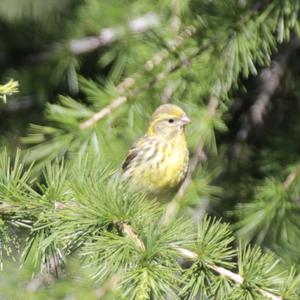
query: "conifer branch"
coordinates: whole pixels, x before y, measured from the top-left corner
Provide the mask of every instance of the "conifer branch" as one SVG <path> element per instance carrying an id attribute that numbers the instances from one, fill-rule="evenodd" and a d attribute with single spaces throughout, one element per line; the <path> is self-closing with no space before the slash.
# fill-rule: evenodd
<path id="1" fill-rule="evenodd" d="M 277 90 L 285 75 L 285 70 L 290 67 L 288 93 L 298 93 L 296 67 L 287 62 L 300 40 L 291 43 L 291 34 L 300 27 L 299 16 L 300 0 L 273 1 L 263 0 L 259 3 L 215 1 L 187 5 L 178 1 L 174 6 L 146 4 L 144 12 L 155 11 L 137 18 L 132 13 L 140 10 L 141 6 L 130 5 L 124 15 L 124 7 L 106 4 L 107 14 L 101 23 L 104 29 L 100 31 L 98 20 L 102 13 L 94 10 L 99 4 L 93 2 L 73 8 L 68 22 L 75 32 L 83 32 L 82 38 L 69 40 L 68 33 L 46 26 L 44 33 L 23 49 L 24 35 L 21 30 L 13 40 L 9 38 L 14 24 L 9 25 L 4 34 L 13 42 L 6 45 L 1 59 L 6 66 L 9 58 L 16 63 L 45 60 L 56 64 L 54 69 L 43 66 L 22 73 L 24 92 L 28 91 L 27 83 L 46 74 L 49 84 L 45 89 L 36 84 L 37 93 L 46 99 L 56 91 L 66 89 L 57 81 L 63 74 L 67 75 L 70 92 L 77 86 L 76 70 L 79 61 L 85 76 L 80 79 L 81 90 L 88 103 L 78 101 L 70 95 L 61 96 L 58 102 L 46 104 L 45 124 L 33 126 L 25 142 L 32 145 L 23 159 L 5 154 L 0 156 L 0 264 L 6 268 L 6 259 L 20 258 L 21 268 L 33 264 L 40 267 L 33 279 L 24 271 L 24 283 L 14 287 L 16 281 L 23 281 L 22 271 L 16 279 L 13 272 L 2 273 L 3 289 L 15 295 L 32 294 L 43 297 L 59 294 L 63 297 L 82 294 L 83 286 L 83 297 L 157 299 L 176 298 L 253 298 L 279 300 L 286 298 L 299 298 L 297 270 L 282 272 L 277 255 L 289 264 L 297 264 L 297 250 L 299 246 L 299 200 L 300 166 L 296 164 L 284 172 L 285 178 L 276 177 L 281 166 L 297 157 L 296 137 L 299 133 L 297 119 L 298 106 L 294 105 L 293 110 L 287 107 L 288 103 L 280 103 L 275 115 L 283 125 L 286 120 L 289 131 L 272 126 L 272 135 L 259 136 L 267 139 L 255 144 L 258 154 L 250 169 L 242 159 L 232 165 L 224 152 L 225 160 L 212 162 L 213 169 L 209 171 L 203 165 L 204 149 L 216 150 L 216 131 L 226 127 L 223 112 L 231 102 L 229 90 L 234 86 L 234 94 L 244 93 L 243 82 L 248 86 L 250 74 L 256 75 L 257 65 L 266 68 L 272 54 L 283 41 L 287 41 L 273 57 L 273 65 L 259 73 L 252 103 L 243 107 L 230 122 L 230 132 L 224 139 L 221 135 L 217 142 L 226 147 L 232 138 L 241 143 L 257 128 L 262 128 Z M 170 98 L 189 99 L 186 105 L 187 113 L 194 108 L 193 145 L 188 172 L 172 202 L 166 207 L 135 191 L 118 179 L 118 175 L 107 164 L 108 160 L 114 165 L 124 149 L 124 139 L 134 134 L 130 129 L 143 123 L 141 105 L 130 105 L 141 101 L 145 104 L 153 99 L 153 93 L 159 95 L 152 104 L 171 101 Z M 222 215 L 238 202 L 233 219 L 238 224 L 223 224 L 220 220 L 199 216 L 196 221 L 180 213 L 184 206 L 196 203 L 196 211 L 205 211 L 211 194 L 224 187 L 229 190 L 223 196 L 231 201 L 218 205 L 218 213 Z M 231 225 L 237 226 L 237 232 L 243 239 L 270 248 L 271 253 L 255 245 L 244 248 L 235 246 Z M 99 58 L 99 49 L 104 55 L 101 60 L 106 68 L 96 76 L 109 79 L 100 85 L 91 78 L 95 78 L 93 58 Z M 239 114 L 247 117 L 246 138 L 237 139 L 235 124 Z M 209 185 L 210 178 L 228 166 L 228 176 L 215 187 Z M 124 72 L 124 68 L 132 59 L 143 63 L 132 72 Z M 111 116 L 115 118 L 108 135 L 105 130 L 105 121 Z M 94 36 L 85 36 L 86 26 L 96 26 Z M 22 129 L 23 121 L 12 120 L 12 129 Z M 64 267 L 64 261 L 78 261 L 70 270 Z M 116 19 L 128 20 L 115 27 L 107 27 Z M 153 30 L 158 33 L 156 41 L 144 33 Z M 269 176 L 260 185 L 261 177 L 270 171 L 276 176 Z M 187 15 L 192 26 L 181 28 Z M 19 27 L 25 29 L 32 25 L 25 19 Z M 75 56 L 95 51 L 81 61 Z M 64 12 L 56 16 L 60 24 L 64 24 Z M 209 91 L 213 82 L 219 81 L 219 88 Z M 12 106 L 8 103 L 0 114 L 4 115 Z M 87 15 L 92 17 L 87 25 L 81 26 Z M 128 118 L 119 110 L 130 108 Z M 26 167 L 28 162 L 35 160 L 34 169 Z M 8 143 L 5 132 L 0 144 Z M 177 36 L 173 41 L 165 42 L 170 35 Z M 200 191 L 207 196 L 199 203 Z M 37 55 L 23 53 L 39 49 Z M 211 96 L 203 103 L 202 99 L 208 92 Z M 246 201 L 250 191 L 254 201 Z M 136 43 L 123 43 L 127 37 Z M 127 57 L 133 51 L 137 57 Z M 86 272 L 76 272 L 83 267 Z M 147 61 L 151 52 L 155 55 Z M 269 147 L 272 142 L 278 147 Z"/>
<path id="2" fill-rule="evenodd" d="M 63 267 L 62 266 L 63 261 L 61 253 L 58 257 L 54 257 L 51 259 L 49 269 L 43 267 L 40 273 L 39 273 L 27 284 L 26 289 L 30 292 L 34 292 L 40 288 L 44 284 L 51 284 L 55 279 L 56 276 L 52 275 L 57 273 L 57 268 Z M 145 252 L 145 245 L 131 225 L 123 221 L 115 221 L 114 224 L 121 234 L 130 238 L 137 248 Z M 227 269 L 211 263 L 204 262 L 205 266 L 207 267 L 219 275 L 230 279 L 233 283 L 241 285 L 245 280 L 242 276 Z M 180 256 L 190 261 L 196 261 L 198 257 L 197 253 L 188 249 L 179 246 L 174 244 L 170 244 L 170 247 L 174 249 Z M 107 286 L 95 291 L 97 296 L 106 294 L 109 291 L 115 286 L 119 280 L 119 276 L 116 274 L 108 281 Z M 260 294 L 268 299 L 275 300 L 284 300 L 281 296 L 276 295 L 262 288 L 256 287 L 257 290 Z M 71 208 L 76 208 L 78 204 L 66 204 L 55 201 L 54 206 L 55 209 L 60 210 Z M 290 182 L 295 175 L 295 173 L 291 173 L 291 175 L 287 178 L 286 182 Z M 14 206 L 15 210 L 18 206 Z"/>
<path id="3" fill-rule="evenodd" d="M 206 263 L 206 266 L 220 275 L 229 278 L 233 282 L 237 284 L 243 284 L 244 278 L 239 274 L 237 274 L 225 268 L 215 265 Z M 121 228 L 124 235 L 129 237 L 136 243 L 137 247 L 142 248 L 144 251 L 145 247 L 143 241 L 139 238 L 135 231 L 129 224 L 121 223 Z M 188 249 L 182 248 L 175 245 L 169 245 L 174 249 L 183 257 L 189 260 L 194 261 L 198 259 L 198 255 L 194 252 Z M 261 295 L 262 295 L 269 299 L 274 300 L 283 300 L 282 297 L 271 293 L 261 288 L 257 288 Z"/>
<path id="4" fill-rule="evenodd" d="M 146 62 L 141 72 L 134 74 L 130 77 L 125 78 L 116 88 L 117 92 L 121 94 L 125 93 L 128 89 L 133 87 L 137 80 L 145 72 L 149 72 L 155 67 L 159 65 L 162 61 L 168 57 L 170 53 L 175 51 L 185 40 L 191 36 L 196 32 L 196 28 L 193 26 L 189 26 L 175 39 L 167 43 L 169 49 L 164 49 L 155 54 L 153 57 Z M 90 127 L 119 107 L 126 103 L 129 97 L 128 96 L 120 95 L 111 101 L 111 103 L 94 114 L 87 120 L 80 124 L 80 129 L 85 129 Z M 162 80 L 169 74 L 174 72 L 183 66 L 188 64 L 190 62 L 187 60 L 182 60 L 176 65 L 167 72 L 162 72 L 156 76 L 152 82 L 148 84 L 146 88 Z M 140 88 L 139 90 L 134 92 L 135 95 L 140 92 Z M 204 50 L 202 47 L 200 53 L 206 49 L 206 46 Z M 200 54 L 198 50 L 196 55 Z"/>

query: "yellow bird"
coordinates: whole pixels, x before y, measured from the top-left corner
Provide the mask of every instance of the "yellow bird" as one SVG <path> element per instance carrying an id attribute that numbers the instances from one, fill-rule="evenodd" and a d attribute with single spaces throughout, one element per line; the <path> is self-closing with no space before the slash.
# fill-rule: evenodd
<path id="1" fill-rule="evenodd" d="M 151 195 L 158 195 L 163 194 L 172 190 L 178 186 L 184 178 L 187 172 L 189 159 L 189 155 L 185 135 L 185 126 L 191 122 L 185 112 L 178 106 L 171 104 L 165 104 L 158 107 L 151 117 L 146 134 L 134 143 L 122 165 L 123 171 L 123 178 L 130 181 L 134 187 L 144 191 Z"/>

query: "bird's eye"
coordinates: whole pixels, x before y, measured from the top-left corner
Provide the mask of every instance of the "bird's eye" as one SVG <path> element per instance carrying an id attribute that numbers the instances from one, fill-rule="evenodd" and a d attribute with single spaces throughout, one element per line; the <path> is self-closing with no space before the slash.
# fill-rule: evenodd
<path id="1" fill-rule="evenodd" d="M 172 119 L 168 119 L 169 124 L 170 123 L 174 123 L 174 119 L 170 118 Z"/>

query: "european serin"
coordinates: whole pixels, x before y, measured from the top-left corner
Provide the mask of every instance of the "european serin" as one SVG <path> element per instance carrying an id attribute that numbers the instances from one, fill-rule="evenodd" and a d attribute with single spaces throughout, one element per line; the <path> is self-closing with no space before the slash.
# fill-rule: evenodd
<path id="1" fill-rule="evenodd" d="M 184 131 L 187 124 L 191 121 L 182 109 L 175 105 L 169 104 L 165 104 L 158 107 L 151 117 L 147 131 L 145 135 L 136 141 L 129 151 L 125 160 L 122 165 L 123 171 L 123 178 L 130 180 L 136 188 L 140 189 L 152 195 L 157 195 L 174 190 L 185 177 L 188 167 L 189 155 Z"/>

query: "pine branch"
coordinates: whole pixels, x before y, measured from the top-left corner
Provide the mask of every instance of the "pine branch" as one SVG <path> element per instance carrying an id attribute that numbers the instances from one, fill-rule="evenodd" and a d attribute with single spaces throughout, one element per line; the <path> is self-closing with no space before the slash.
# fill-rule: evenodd
<path id="1" fill-rule="evenodd" d="M 171 41 L 167 43 L 170 50 L 164 49 L 155 54 L 151 59 L 146 62 L 142 70 L 138 73 L 134 74 L 130 77 L 125 78 L 116 88 L 118 93 L 121 94 L 125 93 L 128 89 L 132 88 L 137 81 L 145 72 L 149 72 L 155 67 L 159 65 L 171 52 L 170 51 L 174 52 L 185 40 L 195 33 L 196 29 L 194 26 L 190 26 L 183 31 L 176 39 Z M 80 124 L 80 129 L 84 129 L 88 128 L 92 126 L 103 118 L 108 115 L 128 101 L 128 96 L 121 95 L 111 101 L 111 103 L 94 114 L 87 120 Z M 183 60 L 181 61 L 167 72 L 162 72 L 156 76 L 154 80 L 141 89 L 136 90 L 133 94 L 136 95 L 143 90 L 164 79 L 167 75 L 176 71 L 182 67 L 190 63 L 191 59 L 198 55 L 205 50 L 208 46 L 199 48 L 195 55 L 190 58 L 190 60 Z"/>
<path id="2" fill-rule="evenodd" d="M 135 229 L 130 225 L 126 222 L 122 221 L 114 221 L 114 224 L 120 233 L 125 236 L 131 239 L 133 243 L 139 251 L 144 252 L 146 251 L 146 247 L 143 241 L 139 236 Z M 209 269 L 213 271 L 217 274 L 223 276 L 227 278 L 235 284 L 242 285 L 245 281 L 244 277 L 239 274 L 233 272 L 226 268 L 219 266 L 216 264 L 208 262 L 201 260 L 204 265 Z M 47 275 L 45 267 L 27 286 L 27 289 L 32 292 L 36 291 L 39 287 L 45 283 L 53 281 L 55 277 Z M 199 258 L 196 252 L 190 250 L 171 242 L 169 244 L 170 248 L 174 249 L 180 256 L 190 261 L 197 261 Z M 258 287 L 254 284 L 253 286 L 260 294 L 268 299 L 275 300 L 282 300 L 282 297 L 274 294 L 265 289 Z M 71 204 L 55 202 L 54 206 L 56 210 L 64 210 L 69 208 L 82 210 L 82 207 L 80 207 L 76 204 Z M 57 261 L 57 259 L 54 259 L 53 263 L 50 263 L 50 269 L 46 270 L 52 272 L 57 272 L 57 268 L 61 267 L 62 258 Z M 98 293 L 106 293 L 107 289 L 106 288 Z M 115 282 L 114 279 L 112 284 L 116 284 L 116 280 Z M 205 228 L 202 233 L 205 234 Z M 48 205 L 47 207 L 48 211 L 49 209 Z"/>
<path id="3" fill-rule="evenodd" d="M 299 223 L 299 205 L 298 196 L 300 167 L 297 163 L 284 181 L 280 179 L 272 177 L 266 178 L 260 186 L 256 188 L 252 201 L 245 203 L 241 203 L 237 205 L 235 212 L 238 217 L 238 221 L 235 226 L 237 229 L 237 233 L 245 242 L 255 241 L 260 244 L 266 245 L 271 249 L 278 253 L 279 249 L 285 249 L 288 251 L 295 251 L 298 247 Z M 290 258 L 284 256 L 284 251 L 279 254 L 288 260 Z M 286 237 L 288 232 L 288 240 Z"/>
<path id="4" fill-rule="evenodd" d="M 244 278 L 239 274 L 237 274 L 225 268 L 216 265 L 210 264 L 206 264 L 208 268 L 214 271 L 219 275 L 224 276 L 228 278 L 233 282 L 237 284 L 243 284 Z M 139 249 L 145 250 L 145 246 L 142 240 L 138 236 L 133 228 L 129 225 L 122 222 L 119 225 L 124 235 L 130 237 Z M 181 256 L 189 260 L 194 261 L 198 259 L 198 255 L 194 252 L 190 250 L 176 246 L 175 244 L 170 246 L 177 251 Z M 282 297 L 271 293 L 261 288 L 257 288 L 260 294 L 269 299 L 274 300 L 283 300 Z"/>

